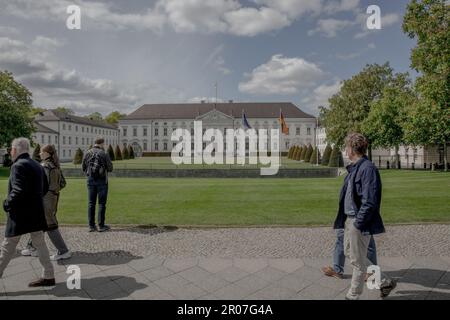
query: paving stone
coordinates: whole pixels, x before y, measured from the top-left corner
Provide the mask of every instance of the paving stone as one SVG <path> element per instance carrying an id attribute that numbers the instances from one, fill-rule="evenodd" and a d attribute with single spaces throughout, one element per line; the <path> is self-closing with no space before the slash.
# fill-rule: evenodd
<path id="1" fill-rule="evenodd" d="M 128 296 L 129 294 L 120 288 L 117 284 L 112 281 L 107 281 L 109 282 L 104 282 L 98 285 L 99 286 L 86 287 L 88 288 L 84 287 L 83 288 L 88 294 L 92 299 L 100 299 L 109 296 L 117 294 L 121 294 L 124 296 Z"/>
<path id="2" fill-rule="evenodd" d="M 175 297 L 176 299 L 185 300 L 194 300 L 199 298 L 207 294 L 208 292 L 198 287 L 194 284 L 191 283 L 176 289 L 169 289 L 168 293 Z"/>
<path id="3" fill-rule="evenodd" d="M 300 291 L 301 295 L 312 299 L 315 300 L 334 299 L 340 292 L 341 291 L 331 289 L 320 285 L 315 283 L 313 283 L 313 284 Z"/>
<path id="4" fill-rule="evenodd" d="M 280 286 L 276 284 L 272 284 L 267 287 L 262 289 L 258 291 L 254 294 L 253 293 L 252 298 L 254 297 L 259 300 L 259 299 L 266 300 L 286 300 L 292 298 L 297 295 L 295 290 Z"/>
<path id="5" fill-rule="evenodd" d="M 166 258 L 150 256 L 143 259 L 139 259 L 133 260 L 132 261 L 128 263 L 128 266 L 132 268 L 138 272 L 141 272 L 155 267 L 160 266 L 164 263 L 165 259 Z"/>
<path id="6" fill-rule="evenodd" d="M 320 285 L 324 287 L 339 291 L 341 291 L 349 287 L 351 282 L 352 281 L 350 281 L 346 279 L 337 279 L 333 277 L 329 277 L 325 276 L 314 282 L 315 283 Z"/>
<path id="7" fill-rule="evenodd" d="M 174 291 L 189 284 L 189 281 L 180 276 L 176 274 L 172 275 L 152 282 L 167 292 L 172 293 L 171 291 Z"/>
<path id="8" fill-rule="evenodd" d="M 305 288 L 312 284 L 312 281 L 306 279 L 292 274 L 287 275 L 276 282 L 278 286 L 284 287 L 293 290 L 297 292 L 299 292 Z"/>
<path id="9" fill-rule="evenodd" d="M 221 300 L 241 300 L 252 293 L 254 292 L 249 292 L 249 290 L 233 283 L 220 289 L 213 293 L 215 297 L 216 296 Z"/>
<path id="10" fill-rule="evenodd" d="M 125 291 L 130 294 L 134 293 L 136 291 L 147 288 L 150 282 L 145 276 L 138 274 L 134 274 L 133 276 L 129 277 L 122 277 L 118 279 L 114 280 L 114 282 L 118 285 Z"/>
<path id="11" fill-rule="evenodd" d="M 109 277 L 112 279 L 110 280 L 115 280 L 120 278 L 123 277 L 128 277 L 133 275 L 136 274 L 136 271 L 127 265 L 122 265 L 117 267 L 105 270 L 103 273 Z"/>
<path id="12" fill-rule="evenodd" d="M 288 259 L 269 259 L 268 262 L 269 266 L 285 272 L 287 273 L 291 273 L 295 271 L 304 266 L 304 263 L 302 259 L 290 259 L 286 258 Z"/>
<path id="13" fill-rule="evenodd" d="M 301 277 L 310 281 L 314 282 L 325 276 L 319 268 L 315 268 L 307 266 L 305 266 L 290 274 L 299 277 Z"/>
<path id="14" fill-rule="evenodd" d="M 214 292 L 230 284 L 229 282 L 215 275 L 209 275 L 202 279 L 193 282 L 196 286 L 208 292 Z"/>
<path id="15" fill-rule="evenodd" d="M 164 266 L 169 269 L 176 273 L 193 267 L 197 265 L 198 265 L 198 259 L 196 258 L 189 258 L 185 259 L 166 259 L 164 262 L 163 266 Z"/>
<path id="16" fill-rule="evenodd" d="M 24 261 L 13 266 L 9 265 L 8 266 L 5 270 L 2 277 L 5 278 L 22 273 L 28 271 L 32 270 L 33 268 L 29 261 Z"/>
<path id="17" fill-rule="evenodd" d="M 272 267 L 267 267 L 263 269 L 253 274 L 269 282 L 274 282 L 278 280 L 287 275 L 287 273 L 279 270 Z"/>
<path id="18" fill-rule="evenodd" d="M 268 286 L 271 283 L 253 274 L 242 279 L 237 281 L 235 284 L 248 290 L 248 295 Z"/>
<path id="19" fill-rule="evenodd" d="M 268 266 L 268 264 L 267 259 L 256 259 L 236 258 L 238 259 L 233 259 L 233 266 L 234 266 L 245 271 L 249 273 L 254 273 L 263 269 Z"/>
<path id="20" fill-rule="evenodd" d="M 194 267 L 180 272 L 177 274 L 188 280 L 192 282 L 196 282 L 200 281 L 205 278 L 210 276 L 212 274 L 199 266 Z"/>
<path id="21" fill-rule="evenodd" d="M 135 300 L 172 300 L 175 298 L 155 284 L 151 283 L 149 283 L 145 288 L 139 289 L 130 294 L 130 297 Z"/>
<path id="22" fill-rule="evenodd" d="M 173 274 L 173 271 L 163 266 L 160 266 L 153 268 L 140 273 L 140 274 L 145 276 L 145 277 L 151 281 L 154 281 L 164 278 Z"/>
<path id="23" fill-rule="evenodd" d="M 235 282 L 249 275 L 249 273 L 243 270 L 233 266 L 226 269 L 215 274 L 218 276 L 227 281 L 231 283 Z"/>
<path id="24" fill-rule="evenodd" d="M 224 270 L 232 266 L 233 264 L 233 260 L 231 259 L 210 258 L 209 258 L 201 258 L 198 265 L 202 268 L 211 273 L 216 273 Z"/>

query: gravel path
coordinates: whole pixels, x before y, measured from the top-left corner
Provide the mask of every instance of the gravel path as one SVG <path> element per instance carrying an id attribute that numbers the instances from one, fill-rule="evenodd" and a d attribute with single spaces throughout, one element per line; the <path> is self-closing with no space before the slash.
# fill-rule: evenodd
<path id="1" fill-rule="evenodd" d="M 80 255 L 90 255 L 94 254 L 104 256 L 145 256 L 152 255 L 170 258 L 207 257 L 236 258 L 300 258 L 305 257 L 318 258 L 331 256 L 335 239 L 335 232 L 329 227 L 305 228 L 231 228 L 209 229 L 146 228 L 115 228 L 111 231 L 106 233 L 88 233 L 86 227 L 61 227 L 62 233 L 71 250 Z M 450 256 L 450 225 L 436 224 L 432 225 L 412 225 L 387 227 L 387 233 L 376 237 L 379 255 L 392 257 L 401 256 Z M 23 237 L 21 246 L 24 246 L 27 237 Z M 0 226 L 0 232 L 4 232 L 4 226 Z"/>

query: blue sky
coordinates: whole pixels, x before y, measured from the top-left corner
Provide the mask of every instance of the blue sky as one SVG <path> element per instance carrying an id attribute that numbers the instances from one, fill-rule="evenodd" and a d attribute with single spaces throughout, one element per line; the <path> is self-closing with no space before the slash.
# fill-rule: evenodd
<path id="1" fill-rule="evenodd" d="M 293 102 L 303 110 L 316 114 L 318 105 L 327 105 L 328 98 L 339 90 L 340 82 L 358 72 L 368 63 L 382 63 L 389 61 L 396 72 L 410 71 L 410 50 L 416 44 L 401 31 L 402 18 L 409 0 L 370 1 L 362 0 L 200 0 L 115 1 L 59 0 L 0 0 L 0 68 L 12 71 L 15 77 L 32 90 L 35 105 L 45 107 L 68 106 L 83 115 L 97 111 L 106 114 L 114 110 L 129 112 L 146 103 L 193 102 L 204 99 L 212 101 L 215 96 L 214 83 L 218 83 L 219 99 L 252 102 L 285 101 Z M 66 29 L 67 6 L 75 3 L 81 7 L 81 30 Z M 366 26 L 368 5 L 379 5 L 382 17 L 382 30 L 368 30 Z"/>

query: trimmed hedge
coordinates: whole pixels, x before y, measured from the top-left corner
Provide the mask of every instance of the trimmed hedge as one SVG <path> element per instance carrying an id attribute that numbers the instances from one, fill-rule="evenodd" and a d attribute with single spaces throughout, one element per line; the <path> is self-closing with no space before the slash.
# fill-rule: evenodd
<path id="1" fill-rule="evenodd" d="M 118 161 L 123 160 L 121 151 L 119 146 L 117 145 L 116 144 L 115 153 L 115 161 Z"/>
<path id="2" fill-rule="evenodd" d="M 111 145 L 110 144 L 107 150 L 107 152 L 109 156 L 111 161 L 115 161 L 115 156 L 114 151 Z"/>
<path id="3" fill-rule="evenodd" d="M 321 164 L 325 166 L 328 166 L 329 163 L 332 150 L 331 146 L 328 143 L 325 149 L 323 155 Z"/>
<path id="4" fill-rule="evenodd" d="M 73 161 L 74 164 L 77 165 L 81 164 L 83 159 L 83 152 L 79 147 L 76 151 Z"/>
<path id="5" fill-rule="evenodd" d="M 313 148 L 310 143 L 307 148 L 307 150 L 305 156 L 305 162 L 308 162 L 309 163 L 313 152 Z"/>

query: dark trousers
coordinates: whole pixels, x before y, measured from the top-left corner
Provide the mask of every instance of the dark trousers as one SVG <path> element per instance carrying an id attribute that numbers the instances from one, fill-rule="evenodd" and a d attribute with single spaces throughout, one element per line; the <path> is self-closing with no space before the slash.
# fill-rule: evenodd
<path id="1" fill-rule="evenodd" d="M 96 180 L 88 176 L 88 181 L 87 185 L 88 191 L 88 218 L 90 227 L 95 227 L 95 212 L 97 200 L 98 198 L 98 223 L 99 227 L 103 227 L 105 224 L 105 219 L 106 207 L 108 192 L 108 185 L 106 179 L 100 179 Z"/>

